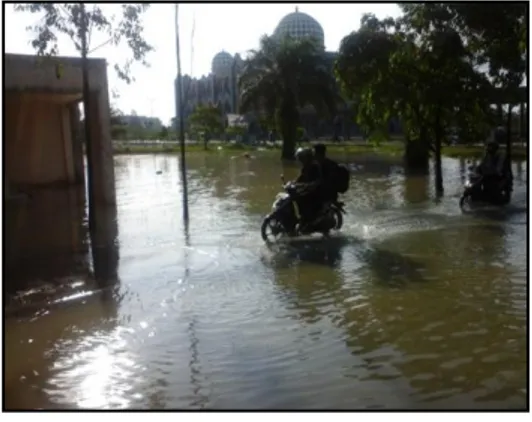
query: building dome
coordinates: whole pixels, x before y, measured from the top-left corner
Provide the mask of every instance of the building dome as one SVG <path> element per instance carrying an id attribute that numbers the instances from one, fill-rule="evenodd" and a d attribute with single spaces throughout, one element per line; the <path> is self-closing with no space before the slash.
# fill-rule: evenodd
<path id="1" fill-rule="evenodd" d="M 285 16 L 278 24 L 274 32 L 274 36 L 279 37 L 283 37 L 287 35 L 296 39 L 300 39 L 310 37 L 317 39 L 321 47 L 324 47 L 324 32 L 322 26 L 311 16 L 305 13 L 300 12 L 296 7 L 296 11 Z"/>
<path id="2" fill-rule="evenodd" d="M 233 62 L 233 58 L 228 52 L 222 51 L 215 55 L 212 61 L 212 72 L 215 76 L 220 77 L 226 77 L 230 75 L 232 70 Z"/>

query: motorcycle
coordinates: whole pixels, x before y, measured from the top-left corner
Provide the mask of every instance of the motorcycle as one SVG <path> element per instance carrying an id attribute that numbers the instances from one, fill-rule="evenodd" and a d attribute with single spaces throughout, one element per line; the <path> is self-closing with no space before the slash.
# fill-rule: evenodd
<path id="1" fill-rule="evenodd" d="M 265 217 L 261 226 L 261 236 L 265 242 L 276 240 L 283 235 L 294 237 L 316 233 L 321 233 L 326 237 L 332 229 L 339 230 L 343 224 L 343 214 L 345 214 L 344 203 L 339 201 L 332 202 L 325 204 L 321 212 L 314 221 L 306 225 L 302 224 L 298 205 L 296 199 L 300 194 L 300 190 L 294 183 L 290 182 L 285 184 L 283 179 L 283 184 L 284 192 L 278 193 L 272 207 L 272 212 Z"/>
<path id="2" fill-rule="evenodd" d="M 471 166 L 467 169 L 469 170 L 464 186 L 464 191 L 459 201 L 459 205 L 462 211 L 466 211 L 467 206 L 470 208 L 476 204 L 502 205 L 506 205 L 510 202 L 512 189 L 511 177 L 507 177 L 507 182 L 505 182 L 497 195 L 494 195 L 483 188 L 483 176 L 480 174 L 475 166 Z"/>

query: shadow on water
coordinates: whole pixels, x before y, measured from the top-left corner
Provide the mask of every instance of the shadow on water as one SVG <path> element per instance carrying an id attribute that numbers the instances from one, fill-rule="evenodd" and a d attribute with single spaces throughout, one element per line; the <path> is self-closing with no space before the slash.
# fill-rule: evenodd
<path id="1" fill-rule="evenodd" d="M 265 260 L 270 265 L 275 268 L 286 268 L 300 263 L 304 264 L 323 265 L 331 267 L 332 269 L 336 268 L 341 264 L 342 256 L 342 249 L 360 242 L 355 238 L 350 238 L 346 236 L 336 235 L 328 238 L 321 237 L 292 239 L 276 244 L 265 244 L 265 247 L 269 250 L 270 254 Z"/>
<path id="2" fill-rule="evenodd" d="M 358 256 L 359 260 L 366 265 L 371 277 L 378 284 L 383 286 L 400 288 L 405 287 L 411 282 L 418 283 L 427 281 L 423 276 L 426 267 L 418 261 L 405 255 L 383 249 L 376 247 L 370 247 L 360 252 Z"/>
<path id="3" fill-rule="evenodd" d="M 424 265 L 414 259 L 402 254 L 379 248 L 360 238 L 340 234 L 329 238 L 316 237 L 311 239 L 305 238 L 293 240 L 276 244 L 266 245 L 271 254 L 266 260 L 273 268 L 287 268 L 299 265 L 318 265 L 328 267 L 332 270 L 338 269 L 342 266 L 343 250 L 347 251 L 356 257 L 370 272 L 374 277 L 374 281 L 380 285 L 391 287 L 404 287 L 410 282 L 426 282 L 422 275 L 425 270 Z"/>

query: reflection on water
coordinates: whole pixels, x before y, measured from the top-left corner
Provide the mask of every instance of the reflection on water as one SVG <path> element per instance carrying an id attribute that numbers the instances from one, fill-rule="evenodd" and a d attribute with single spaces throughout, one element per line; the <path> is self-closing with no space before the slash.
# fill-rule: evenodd
<path id="1" fill-rule="evenodd" d="M 53 191 L 36 196 L 30 203 L 7 204 L 5 289 L 8 294 L 5 312 L 6 407 L 16 408 L 526 408 L 526 256 L 526 164 L 514 164 L 516 182 L 513 203 L 504 210 L 488 209 L 473 215 L 462 215 L 457 207 L 465 165 L 458 160 L 444 158 L 445 198 L 435 203 L 432 176 L 406 176 L 397 164 L 362 161 L 353 164 L 352 186 L 345 199 L 348 213 L 341 233 L 326 240 L 306 238 L 267 247 L 259 237 L 260 222 L 280 188 L 280 173 L 292 179 L 298 170 L 266 155 L 251 159 L 214 153 L 189 156 L 190 227 L 182 226 L 178 159 L 174 156 L 117 156 L 117 209 L 98 209 L 96 231 L 88 236 L 83 194 L 76 191 Z"/>

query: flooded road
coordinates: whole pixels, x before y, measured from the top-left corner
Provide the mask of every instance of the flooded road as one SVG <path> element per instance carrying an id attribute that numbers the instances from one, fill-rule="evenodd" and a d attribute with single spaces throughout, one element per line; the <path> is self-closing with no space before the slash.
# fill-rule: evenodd
<path id="1" fill-rule="evenodd" d="M 266 155 L 249 160 L 219 153 L 189 155 L 190 227 L 183 227 L 178 159 L 174 156 L 116 156 L 117 214 L 100 210 L 98 231 L 91 245 L 88 239 L 83 194 L 75 191 L 50 192 L 6 207 L 5 334 L 5 396 L 7 408 L 148 408 L 283 409 L 476 408 L 525 409 L 527 398 L 527 221 L 526 162 L 514 164 L 515 189 L 512 204 L 505 210 L 487 210 L 475 215 L 462 215 L 457 206 L 465 165 L 456 159 L 444 159 L 445 198 L 434 202 L 432 177 L 405 177 L 400 167 L 361 159 L 353 167 L 352 185 L 345 198 L 347 213 L 341 233 L 328 240 L 301 240 L 269 249 L 260 239 L 259 226 L 280 187 L 279 173 L 294 178 L 297 167 L 283 167 L 276 156 Z"/>

